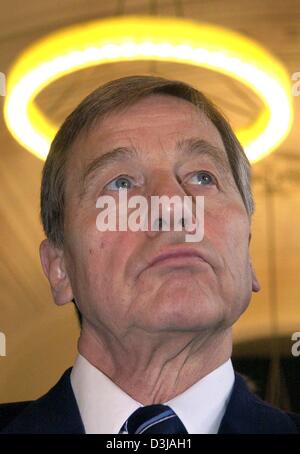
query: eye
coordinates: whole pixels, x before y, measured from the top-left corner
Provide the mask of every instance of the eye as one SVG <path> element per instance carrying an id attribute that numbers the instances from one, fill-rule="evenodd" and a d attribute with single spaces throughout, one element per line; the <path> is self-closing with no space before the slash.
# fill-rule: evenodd
<path id="1" fill-rule="evenodd" d="M 193 175 L 192 176 L 190 180 L 195 180 L 191 182 L 200 185 L 206 185 L 204 186 L 216 185 L 216 183 L 215 179 L 210 173 L 202 171 L 198 171 Z"/>
<path id="2" fill-rule="evenodd" d="M 119 176 L 106 185 L 106 188 L 109 190 L 116 191 L 126 189 L 131 189 L 133 186 L 132 180 L 128 177 L 124 176 Z"/>

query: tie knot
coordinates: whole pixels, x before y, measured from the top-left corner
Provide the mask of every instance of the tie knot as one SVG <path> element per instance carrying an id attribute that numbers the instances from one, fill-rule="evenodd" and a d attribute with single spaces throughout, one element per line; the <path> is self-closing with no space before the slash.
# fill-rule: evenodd
<path id="1" fill-rule="evenodd" d="M 178 417 L 170 407 L 160 404 L 156 404 L 138 408 L 127 420 L 121 429 L 121 433 L 136 434 L 167 434 L 169 433 L 186 434 L 187 432 L 184 426 Z"/>

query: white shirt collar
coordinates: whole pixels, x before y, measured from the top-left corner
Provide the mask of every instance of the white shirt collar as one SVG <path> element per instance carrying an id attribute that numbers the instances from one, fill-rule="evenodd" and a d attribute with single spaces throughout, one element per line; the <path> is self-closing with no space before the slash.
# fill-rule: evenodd
<path id="1" fill-rule="evenodd" d="M 118 434 L 123 424 L 134 411 L 143 405 L 129 396 L 99 370 L 88 362 L 84 357 L 78 354 L 71 375 L 71 383 L 85 429 L 86 434 Z M 179 395 L 164 404 L 171 407 L 177 414 L 190 434 L 217 433 L 228 403 L 234 382 L 234 373 L 231 360 L 229 360 Z"/>

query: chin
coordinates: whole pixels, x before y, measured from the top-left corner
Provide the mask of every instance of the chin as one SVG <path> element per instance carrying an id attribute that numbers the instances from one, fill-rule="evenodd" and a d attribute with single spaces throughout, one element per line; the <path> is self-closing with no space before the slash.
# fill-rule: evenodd
<path id="1" fill-rule="evenodd" d="M 157 300 L 160 301 L 151 307 L 155 307 L 155 311 L 152 311 L 151 320 L 150 318 L 149 324 L 158 328 L 167 330 L 198 331 L 215 329 L 223 324 L 225 325 L 224 308 L 213 303 L 207 299 L 199 299 L 199 297 L 190 299 L 177 295 L 172 298 Z"/>

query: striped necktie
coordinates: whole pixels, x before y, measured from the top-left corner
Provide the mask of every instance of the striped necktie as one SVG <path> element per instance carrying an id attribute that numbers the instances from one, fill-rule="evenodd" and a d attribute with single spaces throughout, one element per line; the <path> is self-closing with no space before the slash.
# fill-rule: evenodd
<path id="1" fill-rule="evenodd" d="M 139 408 L 131 415 L 123 425 L 119 433 L 122 434 L 187 434 L 188 432 L 181 421 L 171 408 L 165 405 L 158 404 L 154 405 L 151 405 Z"/>

